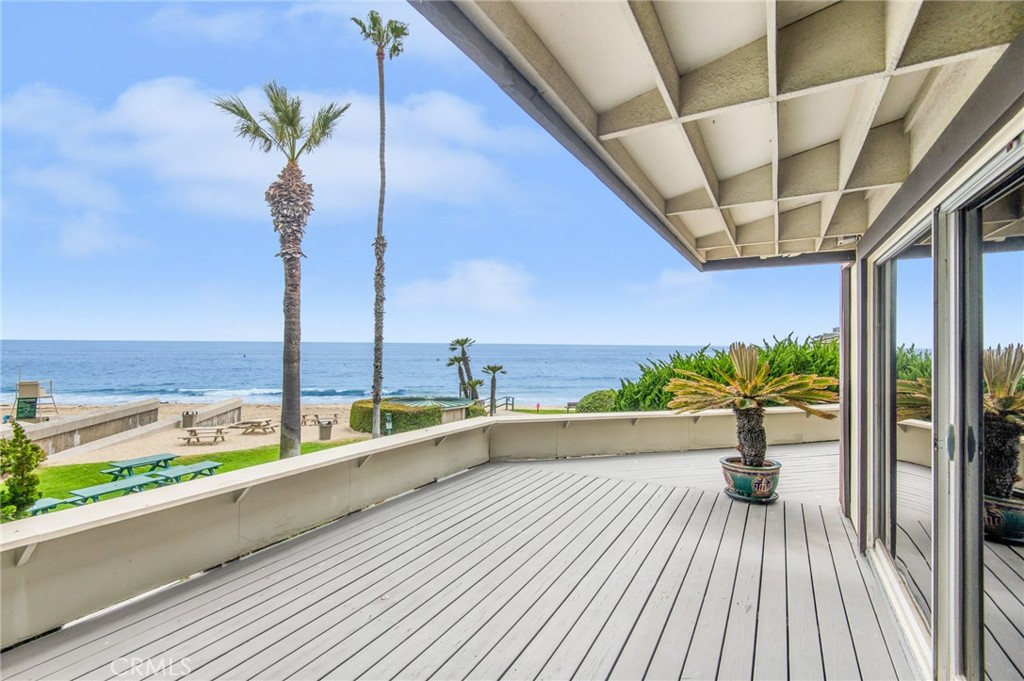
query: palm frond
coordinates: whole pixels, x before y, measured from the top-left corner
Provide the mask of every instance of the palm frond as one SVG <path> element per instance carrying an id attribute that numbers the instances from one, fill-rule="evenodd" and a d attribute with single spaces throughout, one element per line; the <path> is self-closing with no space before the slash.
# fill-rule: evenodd
<path id="1" fill-rule="evenodd" d="M 982 365 L 984 378 L 987 389 L 987 393 L 995 397 L 1005 397 L 1014 395 L 1020 392 L 1019 386 L 1024 375 L 1024 345 L 1008 345 L 1005 349 L 999 344 L 994 350 L 990 348 L 984 352 Z"/>
<path id="2" fill-rule="evenodd" d="M 897 381 L 896 393 L 897 419 L 901 421 L 909 419 L 930 420 L 932 403 L 932 383 L 930 378 L 919 378 L 914 380 L 901 379 Z"/>
<path id="3" fill-rule="evenodd" d="M 265 153 L 271 151 L 274 145 L 273 140 L 269 133 L 263 129 L 238 96 L 232 96 L 225 98 L 216 98 L 213 103 L 224 111 L 236 117 L 235 131 L 239 137 L 250 140 L 253 146 L 257 147 Z"/>
<path id="4" fill-rule="evenodd" d="M 332 102 L 318 111 L 311 122 L 305 141 L 299 150 L 298 155 L 311 152 L 319 147 L 333 135 L 336 122 L 347 110 L 351 104 L 339 105 Z"/>

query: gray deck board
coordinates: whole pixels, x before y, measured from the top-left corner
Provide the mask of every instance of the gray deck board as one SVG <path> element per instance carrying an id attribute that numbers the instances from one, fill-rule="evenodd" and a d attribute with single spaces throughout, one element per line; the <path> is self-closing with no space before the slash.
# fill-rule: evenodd
<path id="1" fill-rule="evenodd" d="M 679 469 L 696 460 L 679 456 L 645 471 L 651 456 L 587 461 L 602 470 L 582 471 L 577 461 L 489 464 L 348 517 L 165 590 L 4 653 L 3 678 L 114 678 L 110 663 L 120 657 L 188 660 L 191 679 L 502 678 L 797 678 L 912 677 L 892 615 L 864 559 L 853 550 L 847 525 L 834 504 L 781 502 L 769 507 L 749 507 L 721 495 L 717 459 L 727 452 L 708 452 L 704 457 L 715 469 L 701 485 L 662 484 L 670 468 L 677 483 L 695 480 Z M 1019 579 L 1013 551 L 1001 551 L 992 574 L 1006 591 Z M 816 475 L 829 465 L 827 447 L 811 446 L 804 470 Z M 800 469 L 798 446 L 783 452 L 789 472 Z M 1013 665 L 1006 655 L 991 660 L 992 677 Z M 814 487 L 793 474 L 791 492 Z M 1012 629 L 1012 617 L 994 625 L 997 636 Z M 620 477 L 614 467 L 625 464 L 630 468 Z"/>

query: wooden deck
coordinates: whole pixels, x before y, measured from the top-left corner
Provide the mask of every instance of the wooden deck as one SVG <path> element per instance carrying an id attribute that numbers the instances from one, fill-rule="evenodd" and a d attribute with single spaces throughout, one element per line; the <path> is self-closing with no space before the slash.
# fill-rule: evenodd
<path id="1" fill-rule="evenodd" d="M 577 462 L 488 464 L 360 513 L 4 653 L 3 676 L 10 679 L 142 678 L 154 671 L 197 679 L 235 678 L 617 678 L 893 679 L 913 677 L 887 604 L 866 563 L 852 550 L 850 527 L 834 506 L 786 502 L 764 507 L 736 503 L 714 491 L 572 471 Z M 622 457 L 619 463 L 633 467 L 641 457 Z"/>

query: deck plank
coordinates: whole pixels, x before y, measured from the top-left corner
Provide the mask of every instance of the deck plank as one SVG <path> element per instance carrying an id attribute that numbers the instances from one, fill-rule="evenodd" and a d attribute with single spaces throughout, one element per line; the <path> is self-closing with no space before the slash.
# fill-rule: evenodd
<path id="1" fill-rule="evenodd" d="M 711 573 L 711 577 L 703 595 L 703 600 L 693 623 L 693 633 L 683 666 L 682 678 L 712 678 L 717 674 L 727 627 L 730 608 L 737 583 L 740 579 L 745 584 L 756 583 L 755 576 L 760 570 L 740 573 L 740 556 L 751 508 L 748 504 L 734 502 L 722 537 Z M 731 649 L 726 654 L 732 656 L 744 652 Z M 752 652 L 748 659 L 753 659 Z"/>
<path id="2" fill-rule="evenodd" d="M 787 571 L 787 610 L 789 615 L 788 642 L 790 677 L 800 679 L 824 679 L 824 670 L 812 575 L 807 545 L 804 510 L 800 504 L 785 503 Z"/>
<path id="3" fill-rule="evenodd" d="M 758 621 L 757 614 L 761 591 L 762 565 L 768 508 L 764 506 L 750 506 L 748 513 L 736 575 L 735 585 L 728 608 L 726 628 L 720 644 L 722 652 L 714 675 L 720 679 L 749 679 L 753 676 Z"/>
<path id="4" fill-rule="evenodd" d="M 567 659 L 573 652 L 566 646 L 541 676 L 554 679 L 574 678 L 608 678 L 644 608 L 651 598 L 657 598 L 655 591 L 666 571 L 672 569 L 684 557 L 679 548 L 687 534 L 690 524 L 704 525 L 708 517 L 698 510 L 710 511 L 712 494 L 698 490 L 691 490 L 652 552 L 645 560 L 632 581 L 595 637 L 589 640 L 585 636 L 590 625 L 585 621 L 575 630 L 582 644 L 586 645 L 582 659 L 574 668 Z"/>
<path id="5" fill-rule="evenodd" d="M 716 524 L 724 526 L 724 518 L 727 504 L 720 502 L 720 495 L 705 494 L 701 496 L 694 513 L 696 521 L 687 525 L 666 566 L 635 622 L 633 628 L 621 649 L 607 678 L 614 679 L 638 679 L 647 676 L 648 668 L 658 642 L 661 637 L 676 597 L 691 566 L 699 543 L 706 532 L 714 534 Z"/>
<path id="6" fill-rule="evenodd" d="M 861 673 L 859 667 L 844 603 L 839 586 L 839 580 L 829 547 L 820 507 L 804 506 L 804 516 L 809 560 L 811 568 L 815 602 L 824 669 L 827 678 L 839 678 L 844 675 L 852 677 Z"/>
<path id="7" fill-rule="evenodd" d="M 455 598 L 483 574 L 490 570 L 513 570 L 541 546 L 557 549 L 568 543 L 571 538 L 567 532 L 584 513 L 593 513 L 599 517 L 610 506 L 619 502 L 627 487 L 626 483 L 611 481 L 580 497 L 568 496 L 569 509 L 556 503 L 547 508 L 542 518 L 519 517 L 509 530 L 482 545 L 467 544 L 468 551 L 454 555 L 455 562 L 443 565 L 443 569 L 423 572 L 420 578 L 404 586 L 400 581 L 391 584 L 386 601 L 382 598 L 374 601 L 375 607 L 351 611 L 335 609 L 319 623 L 315 634 L 295 635 L 284 645 L 278 645 L 261 659 L 246 660 L 246 667 L 263 677 L 297 676 L 301 677 L 320 676 L 315 669 L 302 670 L 308 664 L 316 664 L 326 674 L 333 665 L 344 661 L 341 651 L 354 654 L 382 636 L 389 626 L 395 626 L 396 642 L 398 633 L 397 625 L 412 613 L 426 614 L 444 607 L 446 598 Z"/>
<path id="8" fill-rule="evenodd" d="M 776 503 L 766 509 L 765 532 L 761 576 L 760 600 L 758 604 L 758 610 L 753 678 L 768 680 L 783 679 L 789 677 L 788 656 L 788 597 L 785 504 Z"/>
<path id="9" fill-rule="evenodd" d="M 694 628 L 709 584 L 714 575 L 713 567 L 727 529 L 730 536 L 736 536 L 737 528 L 741 529 L 745 511 L 724 495 L 719 495 L 707 527 L 700 541 L 674 600 L 672 607 L 648 667 L 647 676 L 654 678 L 679 678 L 685 659 L 684 653 L 689 650 L 692 643 Z"/>

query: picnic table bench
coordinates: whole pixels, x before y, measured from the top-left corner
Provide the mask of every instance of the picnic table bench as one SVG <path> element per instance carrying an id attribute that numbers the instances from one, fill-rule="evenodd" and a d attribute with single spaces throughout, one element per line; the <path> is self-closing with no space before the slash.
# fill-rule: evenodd
<path id="1" fill-rule="evenodd" d="M 109 468 L 101 470 L 101 472 L 112 476 L 113 480 L 117 480 L 133 476 L 139 473 L 146 473 L 161 468 L 167 468 L 170 461 L 177 457 L 177 455 L 165 453 L 116 462 L 108 462 Z"/>
<path id="2" fill-rule="evenodd" d="M 578 402 L 576 401 L 569 401 L 566 405 L 566 413 L 570 413 L 570 410 L 574 409 L 578 406 Z"/>
<path id="3" fill-rule="evenodd" d="M 326 416 L 322 419 L 320 418 L 319 414 L 314 413 L 312 414 L 302 414 L 301 425 L 318 425 L 321 420 L 328 420 L 332 422 L 336 426 L 339 422 L 339 415 L 336 413 L 330 416 Z"/>
<path id="4" fill-rule="evenodd" d="M 242 434 L 263 434 L 276 432 L 276 428 L 270 419 L 264 419 L 260 420 L 256 420 L 242 421 L 235 425 L 243 428 Z"/>
<path id="5" fill-rule="evenodd" d="M 221 426 L 213 427 L 199 427 L 185 428 L 186 436 L 180 436 L 179 439 L 185 440 L 185 445 L 200 444 L 205 439 L 209 439 L 211 444 L 216 443 L 218 440 L 225 441 L 225 432 L 226 428 Z"/>
<path id="6" fill-rule="evenodd" d="M 201 476 L 212 476 L 218 468 L 222 465 L 220 462 L 206 461 L 202 461 L 195 464 L 174 466 L 163 470 L 154 471 L 151 475 L 158 480 L 161 485 L 165 485 L 195 479 Z"/>
<path id="7" fill-rule="evenodd" d="M 117 492 L 123 492 L 123 495 L 141 491 L 148 485 L 157 484 L 157 480 L 147 475 L 137 475 L 120 479 L 107 483 L 70 491 L 69 494 L 77 500 L 72 503 L 83 504 L 90 501 L 97 502 L 101 496 Z"/>
<path id="8" fill-rule="evenodd" d="M 76 505 L 82 503 L 80 499 L 75 498 L 63 499 L 50 498 L 44 497 L 35 502 L 27 511 L 32 516 L 50 512 L 58 506 L 63 504 Z"/>

